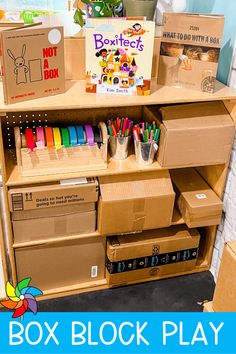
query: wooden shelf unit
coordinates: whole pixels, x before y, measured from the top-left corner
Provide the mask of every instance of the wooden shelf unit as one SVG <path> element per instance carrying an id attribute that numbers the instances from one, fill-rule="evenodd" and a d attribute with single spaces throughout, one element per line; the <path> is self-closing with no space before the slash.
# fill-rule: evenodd
<path id="1" fill-rule="evenodd" d="M 14 249 L 20 247 L 27 247 L 29 244 L 14 244 L 13 239 L 8 201 L 8 188 L 15 186 L 21 186 L 56 181 L 69 178 L 136 173 L 143 171 L 157 171 L 163 168 L 156 162 L 148 167 L 141 168 L 136 163 L 133 154 L 125 161 L 109 161 L 107 170 L 31 177 L 22 177 L 19 169 L 15 164 L 13 151 L 14 145 L 11 132 L 14 126 L 21 124 L 33 123 L 52 124 L 58 121 L 69 124 L 78 121 L 82 124 L 90 119 L 91 124 L 99 111 L 105 121 L 110 114 L 114 115 L 122 107 L 125 116 L 127 107 L 132 107 L 132 116 L 138 116 L 142 110 L 142 106 L 149 105 L 157 105 L 222 100 L 231 115 L 232 119 L 236 122 L 236 92 L 217 81 L 216 94 L 208 94 L 200 92 L 154 85 L 156 90 L 151 96 L 143 97 L 127 97 L 85 94 L 83 81 L 75 82 L 67 82 L 68 90 L 65 94 L 7 106 L 3 104 L 2 88 L 0 84 L 0 114 L 1 118 L 0 131 L 0 156 L 2 161 L 4 197 L 7 208 L 7 222 L 10 263 L 13 283 L 17 282 L 17 273 L 14 254 Z M 205 271 L 209 269 L 213 250 L 217 226 L 209 226 L 202 229 L 204 240 L 200 247 L 200 255 L 195 268 L 191 272 L 169 275 L 161 278 L 169 278 L 174 276 Z M 217 194 L 222 198 L 228 169 L 229 160 L 226 164 L 220 165 L 197 167 L 199 172 Z M 84 283 L 57 289 L 51 289 L 45 292 L 43 299 L 96 290 L 103 289 L 108 287 L 105 281 Z M 182 224 L 183 220 L 176 210 L 173 219 L 173 225 Z M 68 242 L 82 236 L 76 235 L 60 239 Z M 43 241 L 43 243 L 61 242 L 58 238 Z M 86 236 L 91 237 L 99 236 L 97 232 Z"/>

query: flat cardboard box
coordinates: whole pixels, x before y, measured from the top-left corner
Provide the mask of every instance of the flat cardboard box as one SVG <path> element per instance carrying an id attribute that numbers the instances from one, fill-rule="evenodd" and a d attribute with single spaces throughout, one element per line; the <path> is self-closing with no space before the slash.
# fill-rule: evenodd
<path id="1" fill-rule="evenodd" d="M 163 107 L 159 112 L 157 108 L 154 108 L 154 114 L 159 120 L 161 131 L 159 149 L 157 159 L 161 166 L 170 168 L 179 167 L 190 167 L 228 163 L 230 157 L 235 130 L 234 124 L 222 101 L 218 102 L 211 102 L 197 103 L 174 106 Z"/>
<path id="2" fill-rule="evenodd" d="M 203 312 L 214 312 L 213 306 L 213 302 L 206 302 L 205 304 L 204 302 L 203 308 Z"/>
<path id="3" fill-rule="evenodd" d="M 151 230 L 140 233 L 142 234 L 109 237 L 107 243 L 107 253 L 106 276 L 109 285 L 115 286 L 127 284 L 131 282 L 146 280 L 154 280 L 166 275 L 172 275 L 191 270 L 195 267 L 198 251 L 200 236 L 196 229 L 189 230 L 184 226 L 179 226 L 166 229 Z"/>
<path id="4" fill-rule="evenodd" d="M 101 195 L 99 200 L 98 209 L 98 230 L 102 235 L 117 234 L 133 232 L 137 232 L 148 229 L 152 229 L 170 226 L 172 218 L 175 196 L 170 178 L 168 170 L 148 173 L 141 173 L 137 175 L 126 175 L 106 177 L 99 178 Z"/>
<path id="5" fill-rule="evenodd" d="M 42 291 L 51 290 L 64 287 L 68 287 L 87 282 L 92 282 L 104 279 L 105 265 L 105 252 L 102 237 L 92 237 L 88 238 L 82 238 L 74 241 L 58 242 L 57 244 L 36 246 L 15 249 L 16 264 L 18 281 L 31 275 L 35 286 L 41 289 Z"/>
<path id="6" fill-rule="evenodd" d="M 76 213 L 84 213 L 96 210 L 96 204 L 94 203 L 83 203 L 81 204 L 77 204 L 62 206 L 49 208 L 39 209 L 20 211 L 15 211 L 11 213 L 11 217 L 12 221 L 16 221 L 23 220 L 50 217 L 61 216 Z"/>
<path id="7" fill-rule="evenodd" d="M 83 181 L 85 183 L 79 184 L 70 184 L 62 185 L 61 183 L 47 184 L 36 186 L 31 186 L 17 189 L 13 188 L 9 190 L 9 199 L 10 211 L 18 211 L 48 208 L 75 204 L 95 202 L 98 200 L 98 182 L 96 178 L 88 178 Z"/>
<path id="8" fill-rule="evenodd" d="M 213 301 L 213 308 L 215 312 L 236 312 L 236 271 L 235 273 L 236 265 L 236 241 L 232 241 L 226 243 L 223 251 L 222 260 L 218 277 L 214 294 Z"/>
<path id="9" fill-rule="evenodd" d="M 159 84 L 197 90 L 210 93 L 214 92 L 221 46 L 224 26 L 224 15 L 212 15 L 177 13 L 165 13 L 163 17 L 163 30 L 161 42 L 160 57 L 158 80 Z"/>
<path id="10" fill-rule="evenodd" d="M 33 241 L 41 241 L 46 240 L 52 238 L 57 238 L 76 235 L 92 233 L 96 231 L 96 211 L 88 211 L 90 212 L 78 213 L 74 212 L 70 214 L 57 216 L 53 216 L 41 218 L 28 219 L 16 221 L 13 221 L 14 241 L 16 243 L 21 243 Z"/>
<path id="11" fill-rule="evenodd" d="M 223 205 L 221 200 L 194 168 L 184 168 L 186 169 L 171 170 L 170 172 L 176 195 L 176 199 L 179 210 L 184 220 L 188 227 L 200 227 L 220 224 L 222 215 Z"/>
<path id="12" fill-rule="evenodd" d="M 1 31 L 0 34 L 0 44 L 2 56 L 1 62 L 3 67 L 3 80 L 4 98 L 5 104 L 17 103 L 22 101 L 63 93 L 65 89 L 64 45 L 64 38 L 63 27 L 37 27 L 35 23 L 34 25 L 15 28 Z"/>

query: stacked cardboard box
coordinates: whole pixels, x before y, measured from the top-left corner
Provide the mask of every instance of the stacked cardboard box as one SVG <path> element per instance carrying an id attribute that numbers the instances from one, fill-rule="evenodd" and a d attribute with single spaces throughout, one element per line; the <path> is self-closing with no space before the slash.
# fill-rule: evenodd
<path id="1" fill-rule="evenodd" d="M 150 109 L 155 118 L 159 120 L 161 131 L 159 149 L 157 159 L 161 166 L 169 168 L 202 166 L 206 165 L 223 164 L 228 162 L 234 137 L 235 127 L 234 123 L 224 105 L 223 102 L 205 102 L 174 106 L 163 107 L 160 111 L 158 106 Z"/>
<path id="2" fill-rule="evenodd" d="M 188 227 L 199 227 L 212 225 L 216 225 L 220 224 L 223 205 L 222 201 L 204 180 L 196 170 L 192 168 L 186 169 L 171 170 L 171 176 L 177 196 L 177 204 L 180 211 L 184 220 Z"/>
<path id="3" fill-rule="evenodd" d="M 95 232 L 96 228 L 96 203 L 98 199 L 98 183 L 96 179 L 86 179 L 82 181 L 79 180 L 60 184 L 60 183 L 15 189 L 10 189 L 9 194 L 9 199 L 12 215 L 12 219 L 14 234 L 14 241 L 18 243 L 31 241 L 44 240 L 56 237 L 63 237 L 77 234 L 90 233 Z"/>
<path id="4" fill-rule="evenodd" d="M 170 226 L 171 225 L 175 195 L 168 171 L 159 171 L 157 172 L 141 173 L 137 175 L 126 175 L 106 177 L 99 178 L 101 195 L 99 200 L 98 211 L 98 229 L 100 233 L 105 235 L 114 234 L 119 234 L 133 232 Z"/>
<path id="5" fill-rule="evenodd" d="M 107 245 L 106 276 L 109 286 L 115 286 L 124 285 L 129 283 L 147 280 L 154 280 L 166 275 L 176 274 L 187 271 L 192 270 L 196 264 L 197 259 L 200 236 L 196 229 L 189 230 L 184 226 L 181 226 L 164 229 L 145 231 L 141 234 L 133 235 L 115 236 L 108 238 Z"/>

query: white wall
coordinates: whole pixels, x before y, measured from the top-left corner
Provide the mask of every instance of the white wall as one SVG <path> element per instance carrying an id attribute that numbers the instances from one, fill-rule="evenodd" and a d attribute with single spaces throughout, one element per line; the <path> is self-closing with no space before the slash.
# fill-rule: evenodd
<path id="1" fill-rule="evenodd" d="M 229 168 L 229 170 L 226 187 L 224 195 L 224 212 L 222 220 L 222 224 L 218 228 L 214 249 L 211 269 L 216 281 L 218 274 L 223 252 L 224 243 L 228 241 L 236 240 L 236 137 L 235 135 L 234 146 L 232 151 L 231 162 Z"/>

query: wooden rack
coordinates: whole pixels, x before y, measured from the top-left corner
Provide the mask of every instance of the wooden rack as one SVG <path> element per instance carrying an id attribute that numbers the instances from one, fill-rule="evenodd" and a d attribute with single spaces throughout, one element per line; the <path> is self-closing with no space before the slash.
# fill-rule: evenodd
<path id="1" fill-rule="evenodd" d="M 216 101 L 223 101 L 232 118 L 236 123 L 236 92 L 217 81 L 215 94 L 209 94 L 201 92 L 159 86 L 153 81 L 154 94 L 144 97 L 124 97 L 89 94 L 85 94 L 84 81 L 67 81 L 67 93 L 7 106 L 3 102 L 2 87 L 0 83 L 0 157 L 2 162 L 4 197 L 7 208 L 7 222 L 10 265 L 13 283 L 17 283 L 17 272 L 14 254 L 15 247 L 28 247 L 28 243 L 20 244 L 14 244 L 13 239 L 10 215 L 8 203 L 8 188 L 15 186 L 25 186 L 71 178 L 137 173 L 144 171 L 158 171 L 162 168 L 157 161 L 146 167 L 139 167 L 135 162 L 135 158 L 132 154 L 126 161 L 108 161 L 108 168 L 104 170 L 46 175 L 47 176 L 22 177 L 21 173 L 16 164 L 14 150 L 13 127 L 23 124 L 64 122 L 68 125 L 78 120 L 82 123 L 89 119 L 91 123 L 98 113 L 105 119 L 122 107 L 124 116 L 127 108 L 132 106 L 132 115 L 139 115 L 144 105 L 157 105 L 193 102 Z M 203 227 L 204 241 L 200 246 L 200 255 L 195 269 L 190 272 L 170 275 L 168 277 L 205 271 L 210 267 L 217 226 Z M 218 196 L 222 198 L 228 169 L 229 160 L 226 164 L 200 167 L 196 167 L 201 174 Z M 108 288 L 106 281 L 102 280 L 65 287 L 57 289 L 51 289 L 44 294 L 43 299 Z M 183 224 L 184 220 L 175 209 L 172 225 Z M 56 243 L 65 241 L 65 238 L 45 240 L 43 243 Z M 96 237 L 100 234 L 96 232 L 82 237 Z M 82 236 L 65 237 L 68 242 Z"/>

